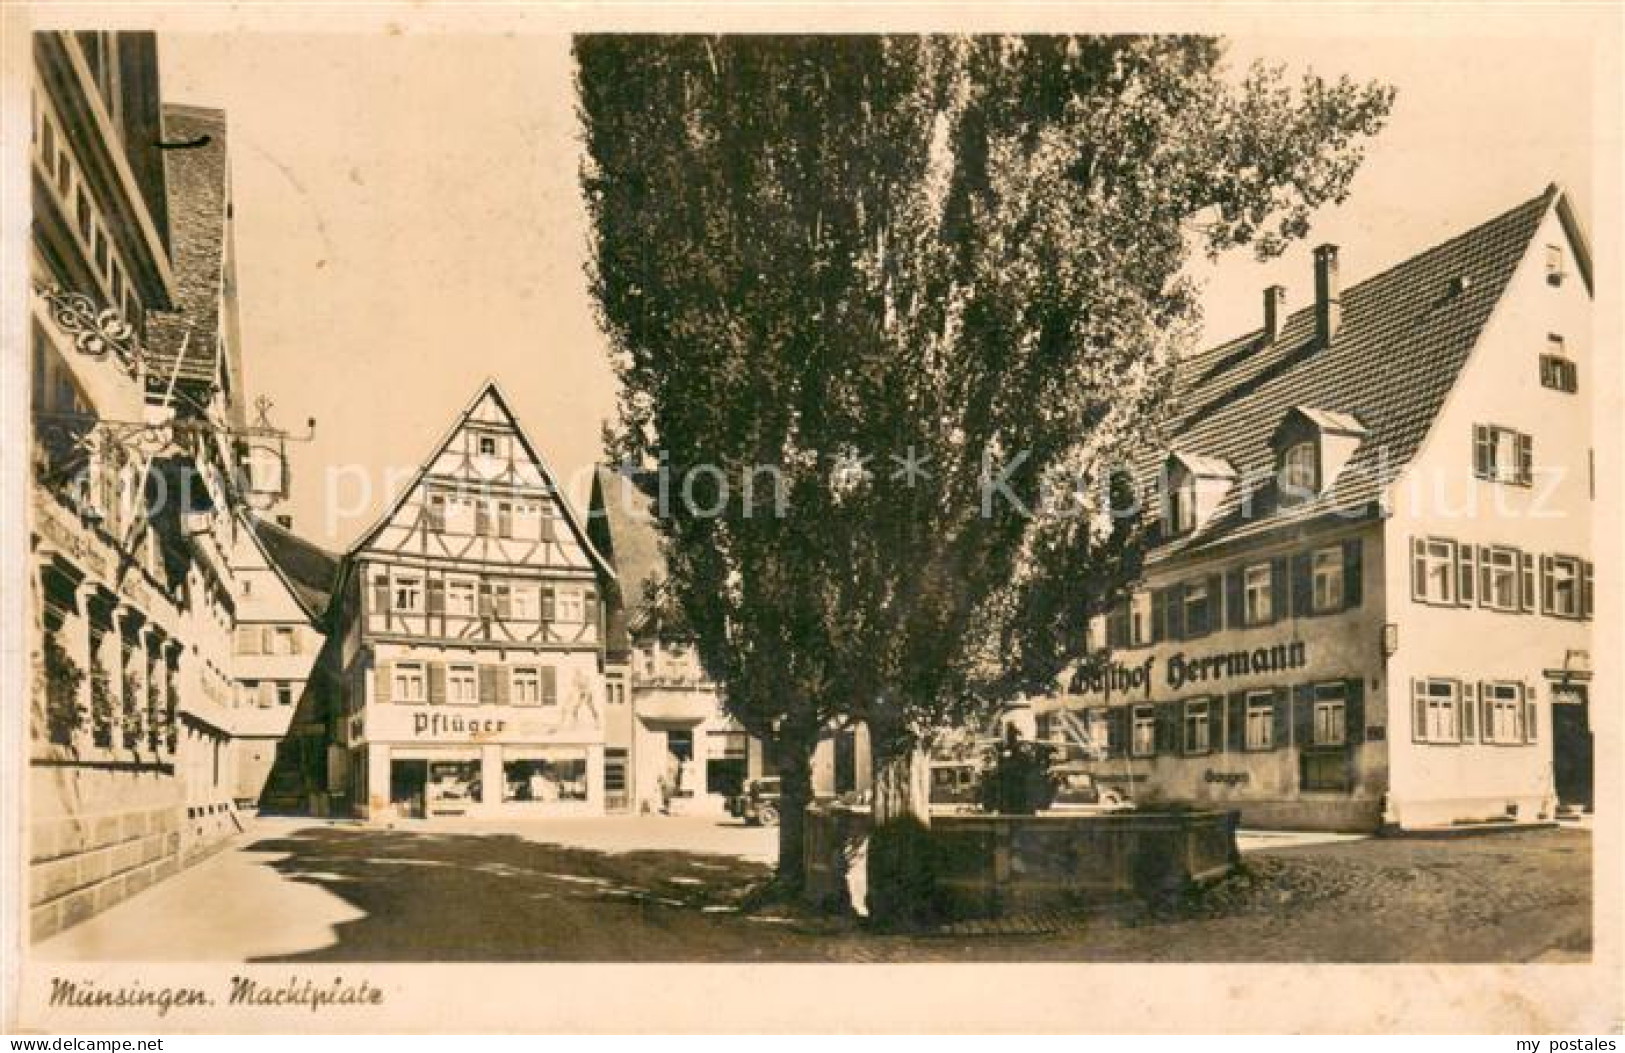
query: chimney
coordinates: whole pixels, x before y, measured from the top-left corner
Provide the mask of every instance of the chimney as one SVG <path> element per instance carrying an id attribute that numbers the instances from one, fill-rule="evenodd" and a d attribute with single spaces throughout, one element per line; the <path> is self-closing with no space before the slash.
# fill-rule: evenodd
<path id="1" fill-rule="evenodd" d="M 1273 343 L 1279 337 L 1282 325 L 1285 319 L 1285 286 L 1273 285 L 1264 290 L 1264 330 L 1263 335 L 1265 343 Z"/>
<path id="2" fill-rule="evenodd" d="M 293 516 L 285 514 L 279 514 L 274 517 L 277 525 L 283 529 L 291 532 L 293 527 Z"/>
<path id="3" fill-rule="evenodd" d="M 1338 267 L 1338 246 L 1331 244 L 1324 244 L 1314 249 L 1315 275 L 1315 310 L 1317 338 L 1321 346 L 1329 346 L 1337 334 L 1341 321 L 1340 290 Z"/>

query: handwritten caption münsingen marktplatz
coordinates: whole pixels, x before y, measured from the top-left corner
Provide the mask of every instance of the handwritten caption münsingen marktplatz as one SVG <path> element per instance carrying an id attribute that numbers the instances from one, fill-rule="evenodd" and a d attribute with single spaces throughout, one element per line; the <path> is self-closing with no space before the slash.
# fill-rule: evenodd
<path id="1" fill-rule="evenodd" d="M 233 976 L 224 1000 L 227 1005 L 265 1008 L 306 1007 L 313 1012 L 339 1006 L 379 1006 L 383 1004 L 383 992 L 366 981 L 350 981 L 335 975 L 327 985 L 307 978 L 291 977 L 282 983 L 268 983 L 241 976 Z M 87 981 L 53 977 L 49 1005 L 54 1007 L 123 1009 L 145 1007 L 155 1009 L 160 1018 L 172 1009 L 207 1008 L 218 1004 L 218 999 L 204 988 L 181 986 L 145 986 L 138 982 L 120 986 L 106 986 Z"/>

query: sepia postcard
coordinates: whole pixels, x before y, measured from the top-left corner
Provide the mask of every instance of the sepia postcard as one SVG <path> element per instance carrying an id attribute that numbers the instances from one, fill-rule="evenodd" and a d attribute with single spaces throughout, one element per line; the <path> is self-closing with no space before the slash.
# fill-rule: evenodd
<path id="1" fill-rule="evenodd" d="M 3 698 L 4 1020 L 10 1034 L 721 1032 L 1451 1033 L 1617 1035 L 1624 1026 L 1621 920 L 1621 22 L 1616 5 L 593 4 L 35 5 L 4 9 Z"/>

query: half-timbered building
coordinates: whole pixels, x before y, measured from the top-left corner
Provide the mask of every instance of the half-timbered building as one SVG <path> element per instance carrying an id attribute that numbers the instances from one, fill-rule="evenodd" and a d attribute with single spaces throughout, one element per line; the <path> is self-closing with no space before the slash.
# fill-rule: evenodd
<path id="1" fill-rule="evenodd" d="M 340 572 L 331 646 L 339 704 L 329 710 L 329 787 L 348 797 L 353 813 L 374 818 L 604 811 L 605 803 L 604 639 L 600 598 L 612 572 L 592 544 L 495 383 L 487 383 L 462 413 L 408 486 L 351 549 Z"/>

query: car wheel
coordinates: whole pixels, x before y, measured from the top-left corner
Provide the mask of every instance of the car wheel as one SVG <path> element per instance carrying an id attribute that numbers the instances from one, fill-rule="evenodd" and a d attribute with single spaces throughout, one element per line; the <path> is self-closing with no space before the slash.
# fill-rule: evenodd
<path id="1" fill-rule="evenodd" d="M 757 820 L 759 825 L 769 827 L 778 825 L 779 815 L 776 805 L 764 804 L 758 810 Z"/>

